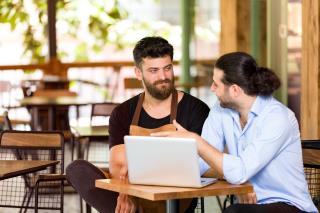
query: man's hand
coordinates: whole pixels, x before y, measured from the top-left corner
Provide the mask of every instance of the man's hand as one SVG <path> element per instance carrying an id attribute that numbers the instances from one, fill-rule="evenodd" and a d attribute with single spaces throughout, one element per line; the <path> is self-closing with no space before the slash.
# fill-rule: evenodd
<path id="1" fill-rule="evenodd" d="M 137 205 L 134 199 L 134 198 L 131 197 L 125 194 L 119 194 L 119 195 L 117 199 L 117 205 L 115 211 L 115 213 L 135 213 L 137 209 Z"/>
<path id="2" fill-rule="evenodd" d="M 257 200 L 256 193 L 254 192 L 250 193 L 237 195 L 238 200 L 240 204 L 256 204 L 257 202 Z"/>
<path id="3" fill-rule="evenodd" d="M 196 138 L 197 135 L 195 133 L 188 131 L 184 128 L 178 123 L 174 119 L 173 123 L 177 130 L 178 131 L 163 131 L 161 132 L 151 133 L 151 136 L 164 137 L 172 137 L 189 138 Z"/>
<path id="4" fill-rule="evenodd" d="M 127 166 L 122 166 L 119 173 L 120 177 L 119 175 L 120 180 L 127 180 L 128 178 L 128 170 Z"/>

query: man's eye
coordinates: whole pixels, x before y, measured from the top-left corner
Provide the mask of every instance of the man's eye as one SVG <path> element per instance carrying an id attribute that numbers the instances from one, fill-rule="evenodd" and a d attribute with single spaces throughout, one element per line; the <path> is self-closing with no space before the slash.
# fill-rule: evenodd
<path id="1" fill-rule="evenodd" d="M 169 71 L 172 69 L 172 66 L 168 66 L 164 68 L 164 70 Z"/>

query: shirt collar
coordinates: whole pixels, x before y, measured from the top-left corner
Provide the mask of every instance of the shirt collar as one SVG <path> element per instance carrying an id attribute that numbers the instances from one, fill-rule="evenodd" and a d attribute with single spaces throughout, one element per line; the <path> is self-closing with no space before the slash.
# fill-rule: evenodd
<path id="1" fill-rule="evenodd" d="M 260 114 L 266 105 L 268 101 L 269 102 L 271 98 L 270 96 L 257 96 L 257 97 L 254 102 L 250 110 L 250 112 L 256 115 L 256 116 Z"/>

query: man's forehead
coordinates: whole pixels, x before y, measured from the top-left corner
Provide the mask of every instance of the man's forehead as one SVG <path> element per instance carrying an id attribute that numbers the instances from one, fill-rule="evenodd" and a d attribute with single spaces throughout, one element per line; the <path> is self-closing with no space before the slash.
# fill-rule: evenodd
<path id="1" fill-rule="evenodd" d="M 222 78 L 224 73 L 223 72 L 221 69 L 215 68 L 213 70 L 213 78 L 217 80 L 217 79 L 221 79 Z"/>
<path id="2" fill-rule="evenodd" d="M 142 63 L 141 61 L 141 65 L 145 66 L 146 67 L 158 67 L 162 68 L 164 66 L 170 65 L 172 64 L 172 60 L 171 60 L 170 56 L 163 56 L 165 57 L 150 58 L 152 57 L 143 58 Z"/>

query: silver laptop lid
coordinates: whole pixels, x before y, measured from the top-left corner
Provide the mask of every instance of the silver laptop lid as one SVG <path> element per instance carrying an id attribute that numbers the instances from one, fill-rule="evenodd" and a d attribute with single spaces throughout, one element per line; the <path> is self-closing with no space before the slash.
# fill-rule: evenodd
<path id="1" fill-rule="evenodd" d="M 189 187 L 201 187 L 200 173 L 198 161 L 197 146 L 195 139 L 185 138 L 154 137 L 145 136 L 125 136 L 124 139 L 126 148 L 126 152 L 128 167 L 129 182 L 136 184 L 157 185 Z"/>

